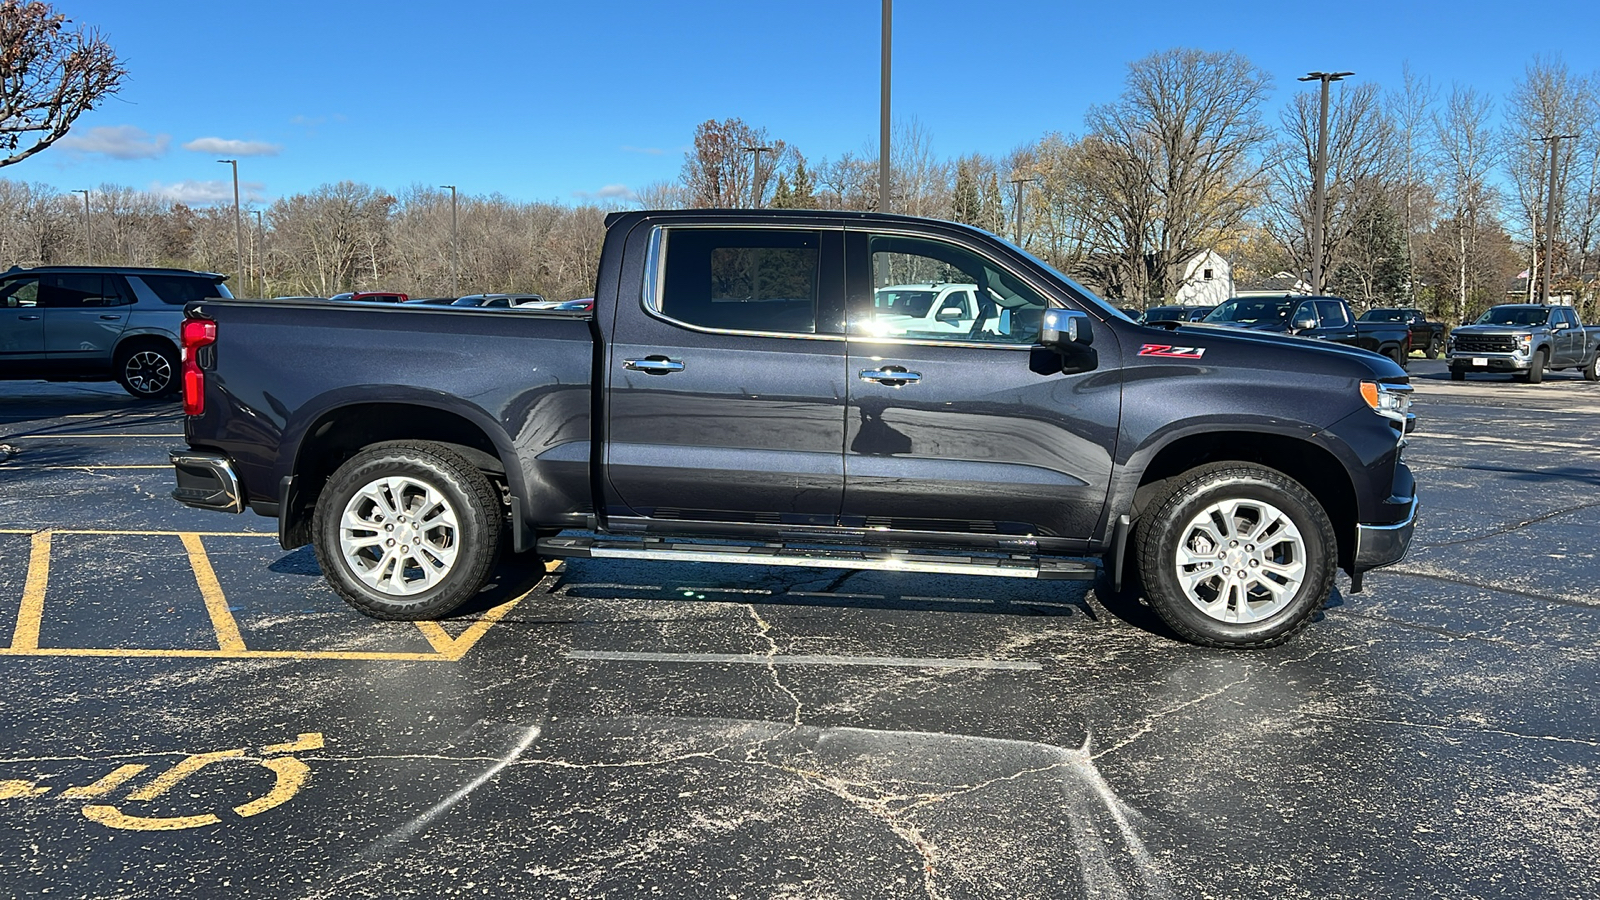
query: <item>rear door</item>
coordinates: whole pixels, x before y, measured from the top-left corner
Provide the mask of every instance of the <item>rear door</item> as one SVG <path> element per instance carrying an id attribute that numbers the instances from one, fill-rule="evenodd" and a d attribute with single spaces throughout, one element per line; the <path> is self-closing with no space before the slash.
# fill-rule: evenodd
<path id="1" fill-rule="evenodd" d="M 657 226 L 650 234 L 644 296 L 620 297 L 606 362 L 607 408 L 606 473 L 613 496 L 608 499 L 608 514 L 665 521 L 835 526 L 843 492 L 844 374 L 842 231 L 837 228 L 727 227 Z"/>
<path id="2" fill-rule="evenodd" d="M 1104 507 L 1120 411 L 1119 352 L 1109 328 L 1096 333 L 1099 369 L 1076 375 L 1061 375 L 1059 357 L 1036 346 L 1042 310 L 1053 304 L 1043 291 L 970 247 L 953 240 L 853 230 L 847 239 L 851 333 L 848 349 L 844 503 L 840 523 L 846 527 L 944 533 L 977 543 L 1005 536 L 1079 539 L 1091 537 Z M 871 328 L 874 287 L 933 280 L 974 284 L 978 315 L 961 335 L 935 329 L 885 336 Z"/>
<path id="3" fill-rule="evenodd" d="M 36 276 L 21 276 L 0 282 L 0 367 L 12 369 L 37 366 L 44 358 L 44 334 L 43 311 L 39 306 L 38 296 L 40 279 Z"/>
<path id="4" fill-rule="evenodd" d="M 133 297 L 121 276 L 95 273 L 60 273 L 41 276 L 40 304 L 44 311 L 45 352 L 52 363 L 71 370 L 87 367 L 109 367 L 117 340 L 125 327 Z"/>

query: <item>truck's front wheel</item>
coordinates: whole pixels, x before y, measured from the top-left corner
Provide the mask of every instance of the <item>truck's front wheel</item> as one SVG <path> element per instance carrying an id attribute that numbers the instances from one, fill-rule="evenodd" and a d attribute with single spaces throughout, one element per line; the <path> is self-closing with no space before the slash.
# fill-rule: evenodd
<path id="1" fill-rule="evenodd" d="M 444 616 L 477 593 L 489 579 L 496 561 L 502 525 L 499 502 L 484 474 L 451 450 L 425 441 L 377 443 L 358 452 L 334 473 L 320 495 L 315 512 L 313 542 L 323 573 L 335 590 L 357 610 L 379 619 L 423 620 Z"/>
<path id="2" fill-rule="evenodd" d="M 1148 508 L 1139 527 L 1138 562 L 1147 598 L 1164 621 L 1184 638 L 1200 645 L 1229 648 L 1254 648 L 1280 644 L 1302 631 L 1332 589 L 1337 541 L 1331 523 L 1318 501 L 1301 485 L 1277 471 L 1246 463 L 1224 462 L 1203 466 L 1179 477 L 1168 495 Z"/>

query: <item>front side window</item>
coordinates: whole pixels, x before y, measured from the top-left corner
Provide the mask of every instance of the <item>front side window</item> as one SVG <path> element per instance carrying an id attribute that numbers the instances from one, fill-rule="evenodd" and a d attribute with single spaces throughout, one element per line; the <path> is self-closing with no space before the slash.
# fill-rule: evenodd
<path id="1" fill-rule="evenodd" d="M 1342 327 L 1348 325 L 1349 321 L 1343 304 L 1339 302 L 1330 300 L 1315 301 L 1322 327 Z"/>
<path id="2" fill-rule="evenodd" d="M 32 308 L 38 306 L 39 281 L 35 276 L 10 280 L 0 284 L 0 298 L 3 298 L 3 307 L 8 309 L 23 308 Z"/>
<path id="3" fill-rule="evenodd" d="M 1297 327 L 1294 323 L 1299 323 L 1303 320 L 1310 320 L 1311 324 L 1309 327 L 1317 327 L 1317 318 L 1314 301 L 1303 301 L 1295 310 L 1291 319 L 1291 327 Z"/>
<path id="4" fill-rule="evenodd" d="M 725 229 L 674 229 L 667 230 L 664 241 L 664 267 L 660 290 L 653 303 L 656 311 L 680 323 L 720 330 L 804 334 L 817 333 L 821 233 L 812 231 Z"/>
<path id="5" fill-rule="evenodd" d="M 856 336 L 1031 345 L 1037 341 L 1042 315 L 1049 302 L 1018 278 L 962 247 L 928 239 L 879 235 L 867 238 L 872 294 L 872 308 L 852 311 L 851 334 Z"/>
<path id="6" fill-rule="evenodd" d="M 1568 308 L 1561 308 L 1558 312 L 1559 320 L 1573 327 L 1578 327 L 1579 325 L 1574 309 Z"/>
<path id="7" fill-rule="evenodd" d="M 114 287 L 108 292 L 105 278 L 101 274 L 72 273 L 42 276 L 38 304 L 43 307 L 67 309 L 100 307 L 121 304 L 121 300 Z"/>

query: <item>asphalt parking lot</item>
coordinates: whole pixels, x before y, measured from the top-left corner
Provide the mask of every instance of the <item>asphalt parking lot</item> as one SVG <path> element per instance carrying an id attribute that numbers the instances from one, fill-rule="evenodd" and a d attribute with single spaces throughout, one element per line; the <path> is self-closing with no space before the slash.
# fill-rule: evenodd
<path id="1" fill-rule="evenodd" d="M 0 636 L 5 710 L 0 737 L 0 895 L 76 897 L 643 897 L 746 898 L 1591 897 L 1600 895 L 1600 559 L 1600 387 L 1565 371 L 1534 387 L 1487 375 L 1451 384 L 1440 363 L 1413 362 L 1421 427 L 1406 455 L 1421 484 L 1423 512 L 1411 556 L 1350 595 L 1346 578 L 1305 636 L 1286 647 L 1244 654 L 1202 650 L 1174 641 L 1138 604 L 1109 605 L 1082 583 L 574 560 L 559 567 L 509 565 L 485 602 L 446 623 L 385 623 L 362 618 L 323 585 L 310 550 L 281 551 L 272 520 L 192 511 L 171 501 L 166 449 L 182 444 L 177 406 L 138 404 L 113 385 L 0 384 L 0 440 L 17 451 L 0 464 Z"/>

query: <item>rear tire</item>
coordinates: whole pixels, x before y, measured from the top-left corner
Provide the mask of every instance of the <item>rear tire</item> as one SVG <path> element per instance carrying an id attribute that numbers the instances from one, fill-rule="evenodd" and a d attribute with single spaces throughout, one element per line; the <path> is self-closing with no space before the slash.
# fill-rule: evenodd
<path id="1" fill-rule="evenodd" d="M 1539 350 L 1534 353 L 1530 363 L 1530 367 L 1527 373 L 1527 381 L 1531 384 L 1538 384 L 1542 383 L 1546 361 L 1546 356 L 1545 351 Z"/>
<path id="2" fill-rule="evenodd" d="M 1171 491 L 1147 507 L 1138 531 L 1137 561 L 1146 596 L 1162 619 L 1184 639 L 1203 646 L 1238 649 L 1269 647 L 1286 642 L 1303 630 L 1329 595 L 1335 573 L 1337 538 L 1322 505 L 1301 485 L 1276 470 L 1241 462 L 1219 462 L 1197 468 L 1174 479 Z"/>
<path id="3" fill-rule="evenodd" d="M 1408 370 L 1409 357 L 1403 348 L 1395 347 L 1388 356 L 1403 370 Z"/>
<path id="4" fill-rule="evenodd" d="M 504 517 L 499 499 L 485 475 L 455 452 L 429 441 L 396 441 L 370 445 L 346 461 L 329 480 L 318 499 L 314 513 L 313 544 L 321 568 L 334 591 L 363 614 L 385 620 L 423 620 L 443 617 L 479 592 L 492 575 L 498 559 Z"/>
<path id="5" fill-rule="evenodd" d="M 119 349 L 114 360 L 114 369 L 118 383 L 130 394 L 139 399 L 154 400 L 163 399 L 176 393 L 180 385 L 178 355 L 175 349 L 165 345 L 146 342 Z"/>

